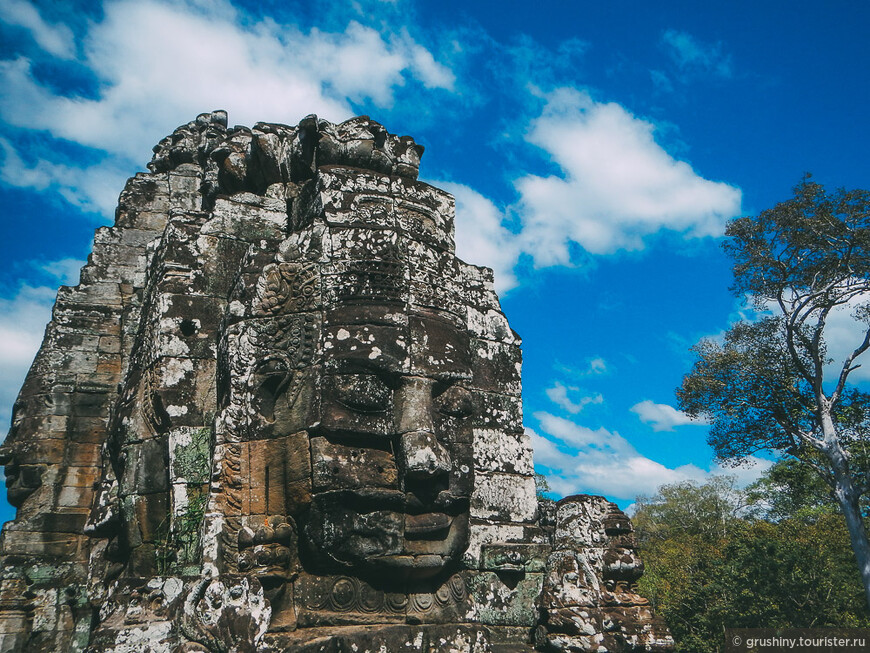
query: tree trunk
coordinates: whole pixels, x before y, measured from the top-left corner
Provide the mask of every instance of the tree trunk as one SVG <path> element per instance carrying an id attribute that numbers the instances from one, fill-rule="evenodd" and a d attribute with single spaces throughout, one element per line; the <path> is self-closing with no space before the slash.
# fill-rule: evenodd
<path id="1" fill-rule="evenodd" d="M 870 607 L 870 544 L 859 507 L 859 497 L 856 495 L 845 458 L 838 446 L 831 457 L 835 485 L 834 493 L 840 505 L 849 532 L 851 544 L 858 565 L 868 604 Z"/>

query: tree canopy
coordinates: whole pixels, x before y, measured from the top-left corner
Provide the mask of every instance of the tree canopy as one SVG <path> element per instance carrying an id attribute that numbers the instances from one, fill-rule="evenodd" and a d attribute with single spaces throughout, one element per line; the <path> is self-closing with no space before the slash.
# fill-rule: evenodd
<path id="1" fill-rule="evenodd" d="M 706 418 L 711 424 L 709 440 L 720 459 L 737 463 L 755 452 L 769 450 L 794 457 L 813 468 L 830 490 L 845 518 L 870 604 L 870 545 L 861 516 L 862 497 L 868 493 L 868 437 L 870 433 L 870 394 L 852 379 L 870 345 L 870 192 L 859 190 L 829 192 L 806 176 L 795 189 L 794 197 L 754 216 L 735 219 L 727 226 L 725 249 L 734 261 L 734 292 L 746 298 L 757 311 L 755 319 L 735 323 L 720 342 L 707 338 L 694 348 L 698 360 L 676 393 L 681 407 L 689 416 Z M 854 343 L 843 343 L 826 337 L 831 318 L 850 311 Z M 844 353 L 836 361 L 832 352 L 844 349 Z"/>
<path id="2" fill-rule="evenodd" d="M 662 486 L 653 497 L 638 497 L 633 520 L 645 569 L 639 588 L 666 621 L 677 643 L 677 652 L 712 653 L 724 650 L 723 628 L 870 626 L 870 614 L 863 604 L 861 579 L 855 566 L 845 522 L 827 488 L 819 479 L 805 488 L 807 466 L 795 460 L 776 463 L 751 487 L 740 491 L 733 477 L 718 476 L 702 484 L 687 482 Z"/>

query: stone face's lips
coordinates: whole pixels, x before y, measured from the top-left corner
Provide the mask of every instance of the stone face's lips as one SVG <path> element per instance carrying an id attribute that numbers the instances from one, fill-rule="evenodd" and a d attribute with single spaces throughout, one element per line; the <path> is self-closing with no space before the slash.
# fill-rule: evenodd
<path id="1" fill-rule="evenodd" d="M 449 528 L 452 522 L 453 518 L 445 513 L 428 513 L 419 515 L 405 515 L 405 532 L 406 536 L 416 536 L 432 534 L 436 534 Z"/>

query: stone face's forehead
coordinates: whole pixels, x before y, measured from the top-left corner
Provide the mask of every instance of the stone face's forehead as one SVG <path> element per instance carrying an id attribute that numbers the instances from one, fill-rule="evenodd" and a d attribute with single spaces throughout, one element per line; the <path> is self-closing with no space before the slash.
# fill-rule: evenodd
<path id="1" fill-rule="evenodd" d="M 469 349 L 469 336 L 466 331 L 447 319 L 417 314 L 409 317 L 411 373 L 429 377 L 453 380 L 470 379 L 472 370 L 472 359 Z"/>
<path id="2" fill-rule="evenodd" d="M 470 334 L 448 315 L 440 316 L 430 313 L 406 313 L 399 307 L 383 306 L 371 311 L 355 306 L 338 308 L 330 313 L 328 324 L 324 327 L 322 347 L 324 369 L 328 371 L 344 371 L 356 369 L 378 369 L 397 374 L 412 374 L 442 380 L 472 379 L 472 367 L 476 359 L 470 353 Z"/>
<path id="3" fill-rule="evenodd" d="M 342 324 L 333 324 L 325 328 L 323 338 L 324 366 L 327 371 L 381 370 L 397 374 L 407 373 L 410 369 L 408 338 L 407 328 L 393 325 Z"/>

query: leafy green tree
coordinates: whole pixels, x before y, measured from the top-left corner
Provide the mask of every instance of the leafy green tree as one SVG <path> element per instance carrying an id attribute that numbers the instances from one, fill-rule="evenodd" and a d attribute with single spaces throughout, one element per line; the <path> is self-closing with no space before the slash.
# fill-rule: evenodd
<path id="1" fill-rule="evenodd" d="M 839 508 L 829 486 L 821 480 L 816 472 L 809 466 L 795 458 L 787 458 L 778 461 L 767 470 L 762 477 L 746 489 L 747 512 L 757 518 L 775 522 L 790 519 L 806 523 L 814 523 L 825 516 L 837 513 Z"/>
<path id="2" fill-rule="evenodd" d="M 534 477 L 536 489 L 536 495 L 539 500 L 548 499 L 547 495 L 551 492 L 551 488 L 545 475 L 535 472 Z"/>
<path id="3" fill-rule="evenodd" d="M 688 481 L 662 486 L 655 497 L 637 497 L 635 504 L 635 514 L 633 518 L 641 546 L 648 539 L 669 539 L 676 534 L 696 536 L 711 541 L 719 537 L 726 537 L 728 533 L 740 520 L 739 515 L 745 505 L 745 494 L 737 488 L 735 477 L 722 475 L 714 477 L 704 484 Z"/>
<path id="4" fill-rule="evenodd" d="M 870 344 L 870 193 L 862 190 L 828 192 L 807 177 L 795 188 L 794 197 L 754 217 L 739 218 L 728 224 L 725 250 L 734 260 L 735 293 L 746 296 L 763 315 L 758 321 L 736 323 L 725 335 L 723 344 L 704 339 L 695 348 L 698 359 L 677 393 L 681 409 L 693 417 L 703 416 L 712 423 L 709 440 L 720 459 L 737 461 L 759 451 L 770 450 L 789 455 L 811 466 L 832 492 L 845 520 L 869 605 L 870 601 L 870 544 L 861 511 L 861 501 L 868 491 L 868 434 L 870 430 L 870 396 L 849 380 Z M 833 361 L 829 356 L 825 332 L 831 313 L 849 307 L 862 329 L 843 360 Z"/>
<path id="5" fill-rule="evenodd" d="M 866 627 L 870 622 L 864 603 L 862 587 L 853 559 L 844 519 L 839 512 L 824 510 L 808 522 L 783 512 L 776 522 L 755 518 L 746 506 L 751 496 L 765 505 L 773 505 L 782 490 L 777 482 L 761 483 L 748 492 L 737 489 L 733 477 L 715 477 L 705 484 L 685 483 L 662 486 L 656 496 L 638 498 L 634 520 L 645 570 L 639 588 L 669 625 L 677 644 L 677 651 L 689 653 L 714 653 L 724 649 L 724 628 L 843 626 Z M 781 504 L 795 506 L 798 512 L 815 503 L 815 499 Z M 767 471 L 764 480 L 779 476 L 778 471 Z"/>

